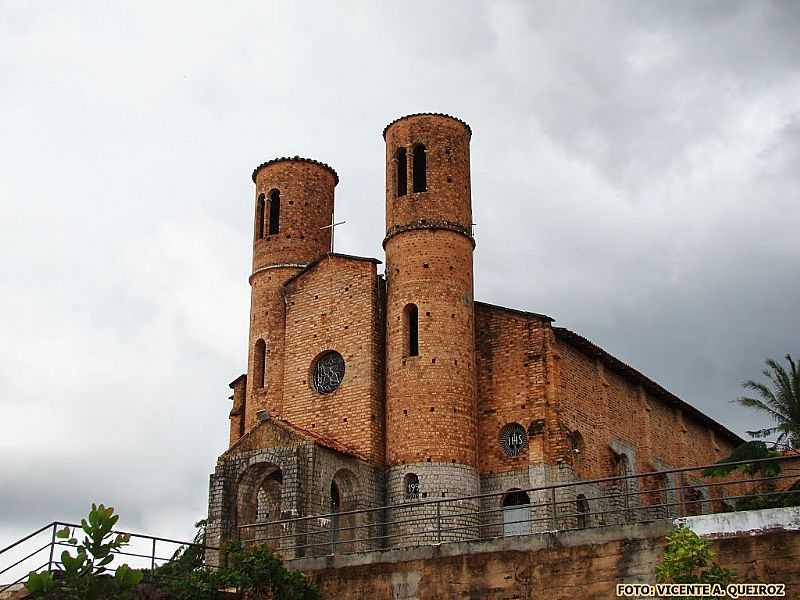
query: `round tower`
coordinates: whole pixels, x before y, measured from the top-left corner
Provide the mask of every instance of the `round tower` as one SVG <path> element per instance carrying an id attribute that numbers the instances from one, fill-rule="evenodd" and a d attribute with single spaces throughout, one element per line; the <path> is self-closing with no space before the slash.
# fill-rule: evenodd
<path id="1" fill-rule="evenodd" d="M 306 158 L 295 157 L 273 159 L 258 166 L 251 175 L 255 185 L 253 255 L 252 273 L 249 279 L 251 286 L 251 305 L 245 431 L 255 425 L 255 412 L 265 408 L 274 414 L 281 414 L 284 352 L 285 317 L 283 284 L 319 256 L 330 251 L 331 239 L 331 225 L 334 207 L 334 189 L 338 182 L 337 173 L 326 164 Z"/>
<path id="2" fill-rule="evenodd" d="M 458 118 L 439 114 L 414 114 L 392 121 L 383 132 L 386 143 L 386 236 L 384 240 L 387 286 L 386 322 L 387 496 L 391 504 L 478 494 L 479 490 L 476 446 L 477 422 L 476 383 L 474 360 L 473 267 L 474 240 L 472 234 L 469 145 L 472 130 Z M 448 516 L 442 526 L 460 526 L 474 522 L 474 518 L 458 518 L 455 513 L 471 510 L 472 506 L 442 505 L 441 510 Z M 476 534 L 469 529 L 443 534 L 442 540 L 464 539 Z"/>

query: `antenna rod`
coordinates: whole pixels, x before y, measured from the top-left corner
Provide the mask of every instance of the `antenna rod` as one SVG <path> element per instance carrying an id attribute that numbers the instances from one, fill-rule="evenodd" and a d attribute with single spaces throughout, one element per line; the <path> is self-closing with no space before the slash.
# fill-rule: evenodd
<path id="1" fill-rule="evenodd" d="M 341 222 L 336 222 L 326 226 L 321 227 L 320 230 L 331 229 L 331 245 L 330 252 L 333 253 L 334 249 L 334 237 L 335 227 L 342 224 L 346 224 L 346 221 L 339 221 Z"/>

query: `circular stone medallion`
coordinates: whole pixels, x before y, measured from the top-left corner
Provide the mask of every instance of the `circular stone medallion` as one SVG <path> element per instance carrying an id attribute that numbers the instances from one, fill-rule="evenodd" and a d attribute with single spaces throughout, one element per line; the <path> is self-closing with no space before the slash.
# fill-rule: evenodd
<path id="1" fill-rule="evenodd" d="M 345 364 L 344 359 L 341 354 L 335 351 L 326 351 L 317 358 L 313 368 L 313 374 L 312 381 L 314 389 L 321 394 L 327 394 L 332 392 L 339 387 L 343 379 L 345 371 Z"/>
<path id="2" fill-rule="evenodd" d="M 524 449 L 527 445 L 528 440 L 526 431 L 524 427 L 517 423 L 511 423 L 504 426 L 500 432 L 499 441 L 501 448 L 506 455 L 510 457 L 517 457 Z"/>

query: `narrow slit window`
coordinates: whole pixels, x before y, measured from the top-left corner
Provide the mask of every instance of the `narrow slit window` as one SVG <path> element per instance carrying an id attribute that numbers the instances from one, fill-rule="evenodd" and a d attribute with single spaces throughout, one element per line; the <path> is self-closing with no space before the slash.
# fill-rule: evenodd
<path id="1" fill-rule="evenodd" d="M 427 191 L 426 156 L 426 150 L 424 145 L 419 144 L 414 147 L 413 154 L 413 192 L 423 192 Z"/>
<path id="2" fill-rule="evenodd" d="M 265 198 L 264 194 L 260 194 L 257 201 L 256 218 L 256 239 L 263 239 L 264 235 L 265 207 Z"/>
<path id="3" fill-rule="evenodd" d="M 273 235 L 279 233 L 280 223 L 280 193 L 278 190 L 274 190 L 270 193 L 269 214 L 269 235 Z"/>
<path id="4" fill-rule="evenodd" d="M 407 157 L 405 148 L 401 148 L 397 151 L 396 158 L 396 197 L 404 196 L 407 192 Z"/>
<path id="5" fill-rule="evenodd" d="M 408 304 L 405 309 L 407 356 L 419 356 L 419 320 L 418 316 L 419 312 L 416 304 Z"/>
<path id="6" fill-rule="evenodd" d="M 256 387 L 260 389 L 264 387 L 266 376 L 266 345 L 264 339 L 259 339 L 256 343 L 254 357 L 254 374 Z"/>

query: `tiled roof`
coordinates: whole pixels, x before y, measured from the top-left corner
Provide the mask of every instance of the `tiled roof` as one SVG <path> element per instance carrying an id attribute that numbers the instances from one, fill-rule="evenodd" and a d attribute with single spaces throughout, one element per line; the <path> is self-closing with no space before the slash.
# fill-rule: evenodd
<path id="1" fill-rule="evenodd" d="M 727 439 L 737 445 L 745 442 L 739 436 L 707 415 L 670 392 L 637 370 L 618 359 L 587 339 L 572 331 L 565 328 L 552 327 L 556 337 L 572 345 L 588 355 L 599 359 L 609 368 L 640 384 L 643 388 L 657 397 L 675 406 L 701 423 L 721 434 Z"/>
<path id="2" fill-rule="evenodd" d="M 302 428 L 282 418 L 274 417 L 273 420 L 301 436 L 308 438 L 320 445 L 340 453 L 355 457 L 365 461 L 368 459 L 356 450 L 331 438 L 319 434 L 313 431 Z"/>
<path id="3" fill-rule="evenodd" d="M 470 137 L 472 132 L 469 125 L 464 121 L 454 116 L 445 113 L 429 112 L 422 112 L 420 113 L 415 113 L 402 116 L 390 122 L 384 129 L 382 134 L 384 139 L 387 131 L 391 126 L 400 121 L 409 118 L 419 116 L 436 116 L 448 118 L 456 121 L 462 124 L 466 129 Z"/>
<path id="4" fill-rule="evenodd" d="M 333 175 L 335 179 L 335 184 L 338 184 L 339 180 L 338 174 L 332 167 L 325 163 L 313 159 L 297 156 L 292 157 L 281 157 L 272 159 L 261 164 L 255 168 L 252 174 L 252 179 L 255 183 L 258 171 L 263 168 L 270 165 L 282 162 L 303 162 L 317 165 L 328 169 Z"/>

